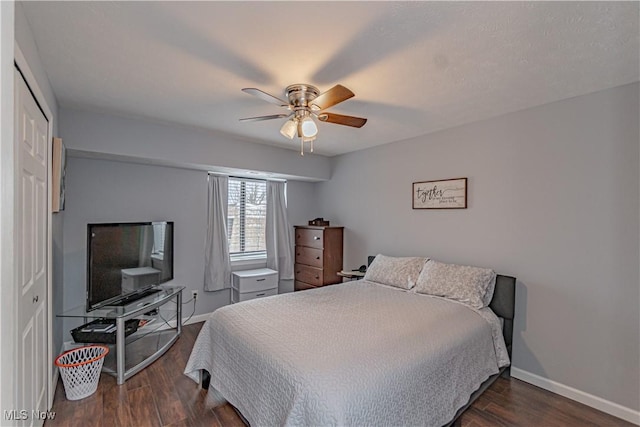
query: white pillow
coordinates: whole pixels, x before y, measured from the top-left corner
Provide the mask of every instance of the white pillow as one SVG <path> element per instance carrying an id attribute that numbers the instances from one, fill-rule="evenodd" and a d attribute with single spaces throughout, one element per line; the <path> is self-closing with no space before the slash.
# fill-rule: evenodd
<path id="1" fill-rule="evenodd" d="M 363 279 L 408 290 L 414 287 L 422 269 L 428 258 L 420 257 L 390 257 L 379 254 L 375 258 L 367 270 Z"/>
<path id="2" fill-rule="evenodd" d="M 441 263 L 433 260 L 429 260 L 418 278 L 415 291 L 421 293 L 449 298 L 466 304 L 477 309 L 488 306 L 491 301 L 495 287 L 496 274 L 493 270 L 475 267 Z"/>

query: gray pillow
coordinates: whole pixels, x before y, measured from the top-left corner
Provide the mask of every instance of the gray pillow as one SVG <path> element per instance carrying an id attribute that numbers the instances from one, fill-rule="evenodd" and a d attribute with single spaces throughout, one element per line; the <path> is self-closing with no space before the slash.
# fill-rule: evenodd
<path id="1" fill-rule="evenodd" d="M 488 306 L 492 299 L 495 286 L 496 274 L 493 270 L 469 266 L 441 263 L 433 260 L 429 260 L 422 271 L 417 281 L 415 292 L 449 298 L 461 302 L 478 309 Z"/>
<path id="2" fill-rule="evenodd" d="M 370 281 L 375 282 L 408 290 L 414 287 L 422 269 L 428 258 L 420 257 L 390 257 L 379 254 L 375 258 L 367 270 L 364 279 Z"/>

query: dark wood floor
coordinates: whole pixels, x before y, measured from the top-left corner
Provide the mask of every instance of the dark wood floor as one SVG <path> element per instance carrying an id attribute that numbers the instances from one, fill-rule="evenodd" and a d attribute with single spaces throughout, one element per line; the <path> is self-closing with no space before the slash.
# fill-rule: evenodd
<path id="1" fill-rule="evenodd" d="M 52 410 L 56 412 L 55 420 L 46 422 L 46 427 L 63 426 L 230 426 L 244 427 L 244 423 L 229 404 L 220 404 L 182 373 L 202 323 L 186 326 L 183 335 L 163 357 L 119 387 L 113 377 L 102 374 L 97 392 L 90 397 L 77 401 L 67 401 L 63 386 L 59 381 Z M 526 426 L 564 427 L 569 426 L 633 426 L 628 423 L 578 403 L 515 379 L 506 380 L 501 378 L 488 389 L 463 415 L 462 422 L 463 427 Z"/>

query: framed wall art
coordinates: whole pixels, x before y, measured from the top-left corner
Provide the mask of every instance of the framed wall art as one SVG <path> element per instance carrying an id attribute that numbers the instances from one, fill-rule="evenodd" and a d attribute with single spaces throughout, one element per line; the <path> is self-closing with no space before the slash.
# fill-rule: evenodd
<path id="1" fill-rule="evenodd" d="M 55 213 L 64 210 L 65 200 L 65 175 L 66 151 L 62 139 L 58 138 L 53 138 L 52 155 L 52 212 Z"/>
<path id="2" fill-rule="evenodd" d="M 467 209 L 467 177 L 453 179 L 417 182 L 414 182 L 412 188 L 412 209 Z"/>

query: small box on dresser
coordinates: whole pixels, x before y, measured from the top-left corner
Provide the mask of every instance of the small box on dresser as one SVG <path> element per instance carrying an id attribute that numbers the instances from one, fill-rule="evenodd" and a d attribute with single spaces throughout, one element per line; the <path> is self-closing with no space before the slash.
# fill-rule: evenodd
<path id="1" fill-rule="evenodd" d="M 233 272 L 231 302 L 234 303 L 278 294 L 278 272 L 274 270 L 265 268 L 246 270 Z"/>
<path id="2" fill-rule="evenodd" d="M 294 290 L 299 291 L 342 282 L 342 278 L 337 273 L 342 270 L 343 258 L 343 233 L 344 227 L 314 226 L 295 226 L 295 275 Z"/>

